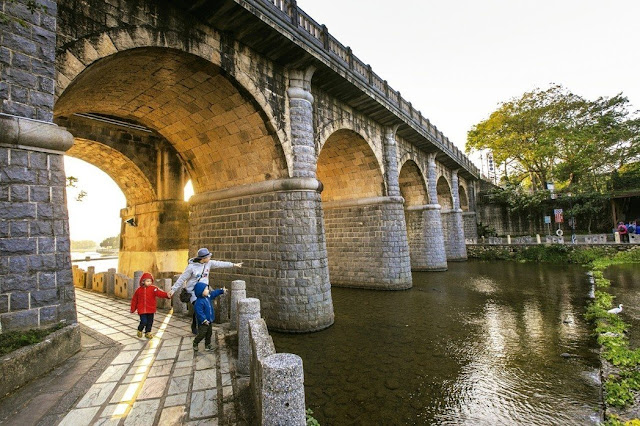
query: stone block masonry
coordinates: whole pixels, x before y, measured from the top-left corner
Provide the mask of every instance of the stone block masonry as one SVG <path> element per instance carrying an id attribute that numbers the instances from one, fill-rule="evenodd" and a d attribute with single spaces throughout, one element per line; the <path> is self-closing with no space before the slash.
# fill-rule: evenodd
<path id="1" fill-rule="evenodd" d="M 2 332 L 48 326 L 64 320 L 71 323 L 76 321 L 75 306 L 75 296 L 72 279 L 69 249 L 70 244 L 65 199 L 65 179 L 62 155 L 0 146 L 0 277 L 0 301 L 0 324 Z"/>
<path id="2" fill-rule="evenodd" d="M 331 284 L 337 286 L 368 288 L 389 290 L 410 288 L 412 284 L 409 251 L 402 201 L 402 197 L 373 197 L 375 198 L 329 202 L 323 203 Z"/>
<path id="3" fill-rule="evenodd" d="M 214 259 L 244 263 L 242 269 L 212 269 L 213 280 L 218 287 L 238 279 L 246 281 L 246 296 L 260 299 L 265 320 L 271 329 L 292 332 L 302 332 L 320 330 L 333 324 L 334 316 L 330 288 L 324 230 L 318 180 L 311 178 L 298 178 L 264 182 L 215 192 L 196 195 L 191 199 L 192 209 L 190 217 L 190 252 L 194 252 L 200 247 L 209 247 Z"/>
<path id="4" fill-rule="evenodd" d="M 23 2 L 0 1 L 1 8 L 11 21 L 2 25 L 0 36 L 0 113 L 51 122 L 53 117 L 52 113 L 54 101 L 55 56 L 56 22 L 57 6 L 55 1 L 39 0 L 38 4 L 47 8 L 31 13 Z"/>

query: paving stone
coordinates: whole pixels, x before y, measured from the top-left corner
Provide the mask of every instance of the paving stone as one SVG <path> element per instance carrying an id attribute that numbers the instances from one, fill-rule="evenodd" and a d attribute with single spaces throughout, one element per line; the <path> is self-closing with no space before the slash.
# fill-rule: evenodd
<path id="1" fill-rule="evenodd" d="M 187 413 L 186 411 L 186 407 L 182 406 L 172 406 L 162 410 L 161 416 L 159 421 L 159 425 L 170 425 L 181 424 L 186 417 Z"/>
<path id="2" fill-rule="evenodd" d="M 113 365 L 108 367 L 98 379 L 95 383 L 112 382 L 116 382 L 120 380 L 126 372 L 129 367 L 126 363 L 121 365 Z"/>
<path id="3" fill-rule="evenodd" d="M 182 394 L 186 394 L 188 392 L 191 379 L 189 376 L 175 377 L 175 376 L 170 379 L 170 383 L 168 393 L 168 395 Z"/>
<path id="4" fill-rule="evenodd" d="M 166 407 L 178 405 L 186 405 L 187 397 L 187 393 L 181 393 L 183 394 L 170 395 L 166 397 L 164 405 Z"/>
<path id="5" fill-rule="evenodd" d="M 167 376 L 159 377 L 147 378 L 144 383 L 140 392 L 137 396 L 137 400 L 141 400 L 155 398 L 160 398 L 164 394 L 167 384 L 169 377 Z"/>
<path id="6" fill-rule="evenodd" d="M 106 402 L 117 383 L 101 383 L 93 385 L 77 405 L 78 408 L 83 408 L 97 406 L 101 405 Z"/>
<path id="7" fill-rule="evenodd" d="M 218 410 L 217 407 L 217 390 L 205 390 L 203 391 L 193 392 L 192 395 L 190 407 L 190 417 L 195 419 L 217 415 Z"/>
<path id="8" fill-rule="evenodd" d="M 100 407 L 90 407 L 92 408 L 77 409 L 71 410 L 63 419 L 58 426 L 75 426 L 90 425 L 93 418 L 98 412 L 100 409 Z"/>
<path id="9" fill-rule="evenodd" d="M 144 401 L 134 403 L 132 408 L 124 422 L 124 426 L 147 426 L 153 424 L 160 404 L 160 399 Z"/>
<path id="10" fill-rule="evenodd" d="M 216 388 L 216 368 L 206 370 L 202 370 L 195 372 L 194 376 L 193 387 L 193 391 L 207 389 Z"/>

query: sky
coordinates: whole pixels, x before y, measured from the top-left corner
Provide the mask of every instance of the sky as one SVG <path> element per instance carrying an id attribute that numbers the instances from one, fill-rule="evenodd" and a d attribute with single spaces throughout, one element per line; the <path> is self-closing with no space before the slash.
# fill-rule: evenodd
<path id="1" fill-rule="evenodd" d="M 298 0 L 298 5 L 320 24 L 325 24 L 329 32 L 383 78 L 463 151 L 467 132 L 473 125 L 487 118 L 503 102 L 537 88 L 545 89 L 553 83 L 562 85 L 574 93 L 593 100 L 601 96 L 613 96 L 621 92 L 629 98 L 634 110 L 640 109 L 640 2 L 636 0 L 603 1 L 585 0 L 458 0 L 444 1 L 422 0 Z M 94 239 L 98 242 L 120 231 L 119 209 L 126 204 L 123 196 L 108 176 L 77 165 L 82 161 L 66 161 L 66 173 L 80 178 L 78 185 L 89 194 L 83 202 L 76 202 L 68 196 L 71 239 Z"/>

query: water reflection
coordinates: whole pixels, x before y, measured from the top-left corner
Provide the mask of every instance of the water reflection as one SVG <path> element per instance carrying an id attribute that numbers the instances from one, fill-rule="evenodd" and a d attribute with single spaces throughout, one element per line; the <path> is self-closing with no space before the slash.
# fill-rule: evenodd
<path id="1" fill-rule="evenodd" d="M 414 289 L 400 292 L 385 292 L 332 288 L 336 321 L 331 329 L 308 335 L 273 334 L 277 351 L 298 353 L 304 361 L 307 402 L 322 425 L 367 424 L 538 424 L 597 424 L 599 413 L 598 359 L 588 325 L 583 319 L 588 283 L 582 269 L 510 263 L 467 262 L 451 265 L 447 273 L 414 273 Z"/>

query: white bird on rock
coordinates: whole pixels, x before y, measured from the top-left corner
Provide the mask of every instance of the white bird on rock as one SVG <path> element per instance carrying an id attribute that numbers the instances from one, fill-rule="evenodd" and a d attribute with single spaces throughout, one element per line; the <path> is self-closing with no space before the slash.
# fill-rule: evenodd
<path id="1" fill-rule="evenodd" d="M 618 304 L 620 305 L 616 308 L 613 308 L 607 311 L 610 314 L 617 314 L 623 311 L 623 306 L 622 304 Z"/>

